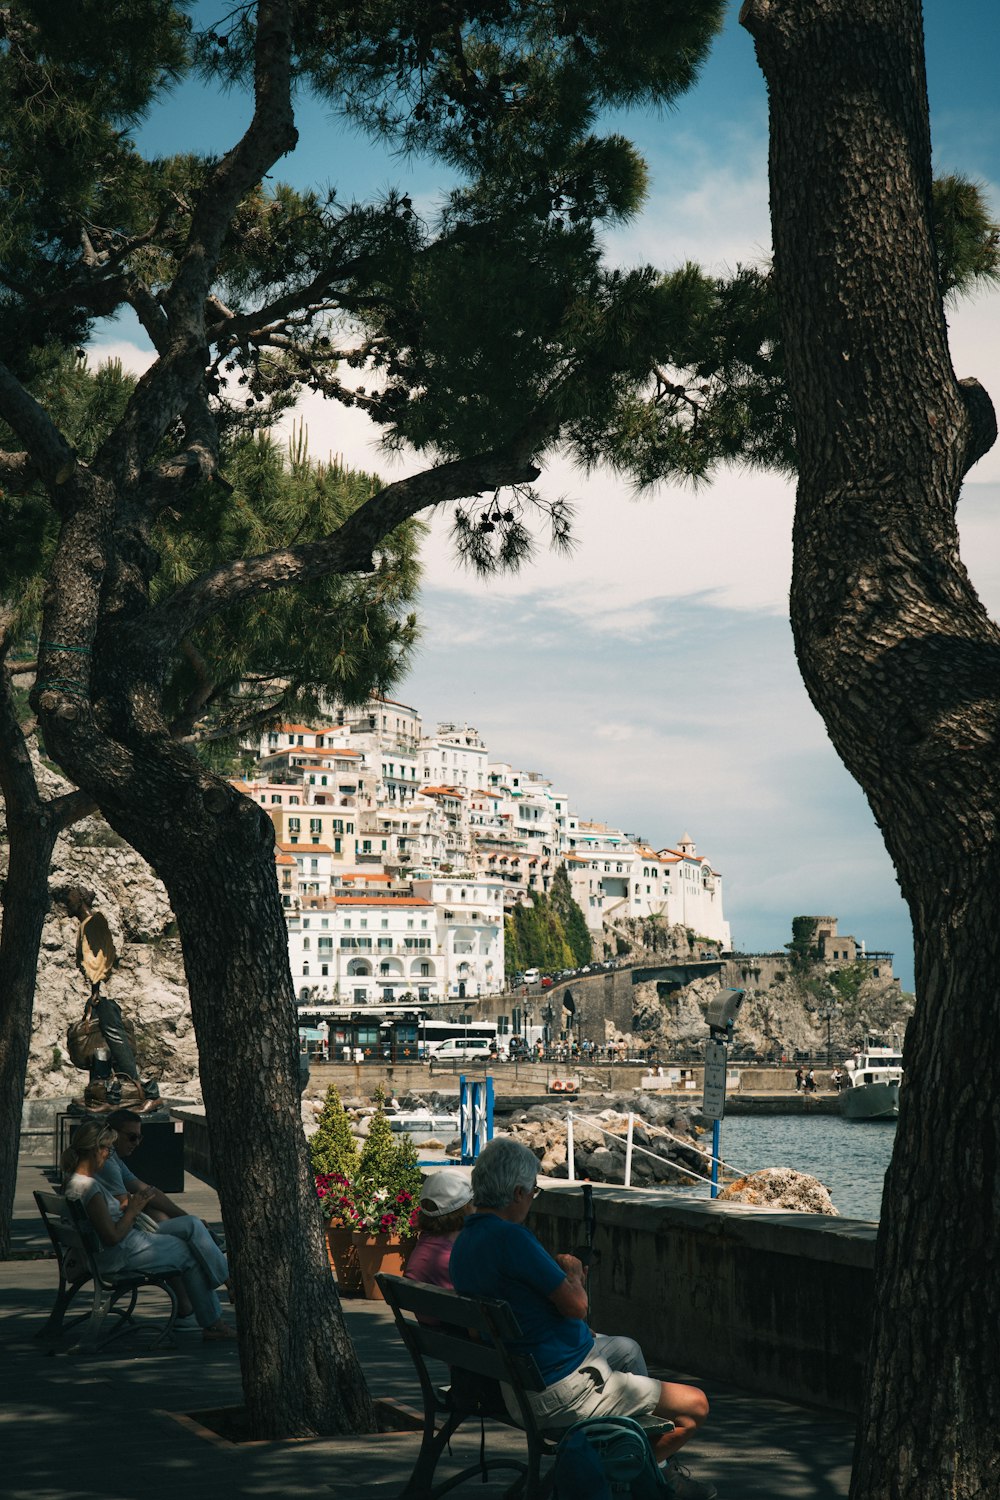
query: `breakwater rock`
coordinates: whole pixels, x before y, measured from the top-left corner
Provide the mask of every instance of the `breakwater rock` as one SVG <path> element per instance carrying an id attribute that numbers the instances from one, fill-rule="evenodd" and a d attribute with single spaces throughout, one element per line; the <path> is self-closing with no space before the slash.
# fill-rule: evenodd
<path id="1" fill-rule="evenodd" d="M 635 1115 L 633 1136 L 632 1181 L 634 1185 L 687 1185 L 708 1174 L 708 1163 L 697 1140 L 700 1134 L 685 1109 L 651 1100 L 659 1120 Z M 611 1106 L 596 1112 L 573 1111 L 575 1174 L 595 1181 L 619 1183 L 624 1182 L 628 1112 Z M 542 1174 L 558 1178 L 568 1178 L 567 1141 L 567 1110 L 541 1105 L 499 1121 L 498 1127 L 523 1143 L 538 1157 Z"/>
<path id="2" fill-rule="evenodd" d="M 768 1168 L 730 1182 L 719 1194 L 720 1201 L 742 1202 L 779 1210 L 837 1215 L 838 1211 L 834 1206 L 827 1189 L 814 1177 L 785 1168 Z"/>

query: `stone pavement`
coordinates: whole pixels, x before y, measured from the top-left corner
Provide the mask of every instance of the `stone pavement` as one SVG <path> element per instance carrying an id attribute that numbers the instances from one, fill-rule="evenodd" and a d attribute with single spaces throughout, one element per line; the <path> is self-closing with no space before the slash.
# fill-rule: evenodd
<path id="1" fill-rule="evenodd" d="M 404 1487 L 419 1441 L 409 1434 L 230 1445 L 201 1430 L 186 1414 L 239 1405 L 241 1396 L 236 1346 L 205 1345 L 197 1335 L 178 1335 L 174 1349 L 145 1350 L 142 1333 L 124 1335 L 96 1355 L 84 1356 L 70 1348 L 49 1353 L 33 1337 L 51 1306 L 57 1281 L 54 1260 L 40 1257 L 49 1247 L 30 1192 L 51 1186 L 40 1164 L 22 1161 L 18 1172 L 13 1259 L 0 1263 L 0 1493 L 8 1500 L 255 1500 L 261 1497 L 394 1496 Z M 854 1424 L 848 1418 L 759 1397 L 712 1382 L 707 1388 L 713 1411 L 703 1432 L 684 1452 L 693 1473 L 716 1483 L 721 1500 L 837 1500 L 848 1494 Z M 419 1406 L 416 1378 L 383 1304 L 347 1299 L 344 1313 L 372 1394 Z M 218 1201 L 212 1189 L 188 1173 L 186 1193 L 171 1195 L 200 1217 L 219 1222 Z M 473 1479 L 452 1492 L 465 1500 L 499 1498 L 511 1478 L 509 1472 L 485 1484 Z M 480 1433 L 470 1425 L 453 1441 L 454 1472 L 476 1457 Z M 524 1446 L 510 1430 L 487 1423 L 487 1450 L 520 1453 Z M 697 1381 L 697 1372 L 656 1371 L 660 1375 Z"/>

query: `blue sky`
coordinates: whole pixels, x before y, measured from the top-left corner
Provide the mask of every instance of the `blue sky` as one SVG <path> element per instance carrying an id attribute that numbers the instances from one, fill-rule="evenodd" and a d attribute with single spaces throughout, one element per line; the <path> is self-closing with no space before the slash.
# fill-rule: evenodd
<path id="1" fill-rule="evenodd" d="M 517 578 L 485 585 L 456 567 L 442 520 L 433 522 L 421 609 L 424 637 L 414 668 L 397 693 L 426 719 L 468 720 L 481 730 L 494 756 L 551 776 L 582 816 L 605 819 L 662 845 L 688 831 L 724 876 L 726 909 L 736 943 L 745 950 L 781 947 L 796 912 L 832 913 L 869 947 L 894 950 L 905 985 L 913 983 L 910 926 L 889 861 L 865 800 L 835 755 L 798 679 L 787 620 L 793 487 L 778 478 L 727 471 L 702 490 L 670 485 L 638 500 L 608 474 L 584 475 L 559 458 L 547 466 L 542 487 L 578 503 L 578 546 L 571 560 L 543 555 Z M 735 5 L 696 88 L 669 113 L 627 112 L 608 121 L 639 144 L 651 168 L 651 193 L 643 215 L 607 238 L 608 258 L 625 266 L 648 261 L 665 269 L 690 258 L 717 269 L 766 258 L 768 252 L 766 95 L 749 37 L 736 24 Z M 1000 217 L 1000 105 L 995 81 L 1000 45 L 1000 9 L 982 0 L 929 0 L 924 9 L 936 171 L 961 170 L 983 182 Z M 428 210 L 444 180 L 433 164 L 394 160 L 305 100 L 299 114 L 301 143 L 280 174 L 298 185 L 334 183 L 341 198 L 373 199 L 400 183 Z M 150 120 L 142 139 L 149 150 L 225 150 L 249 118 L 246 100 L 235 94 L 220 100 L 186 87 Z M 971 574 L 994 613 L 1000 606 L 1000 458 L 993 452 L 973 472 L 961 508 L 963 548 Z M 410 457 L 387 461 L 366 418 L 310 399 L 303 407 L 311 449 L 393 476 L 418 467 Z M 1000 404 L 1000 294 L 953 307 L 949 317 L 957 373 L 978 375 Z M 138 366 L 147 359 L 137 327 L 121 320 L 101 331 L 97 343 Z M 209 20 L 223 9 L 199 3 L 197 18 Z"/>

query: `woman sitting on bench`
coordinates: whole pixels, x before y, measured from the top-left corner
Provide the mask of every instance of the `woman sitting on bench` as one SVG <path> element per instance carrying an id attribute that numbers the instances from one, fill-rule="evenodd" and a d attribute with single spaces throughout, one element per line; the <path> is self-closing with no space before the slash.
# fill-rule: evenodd
<path id="1" fill-rule="evenodd" d="M 81 1203 L 101 1244 L 97 1265 L 109 1275 L 134 1270 L 142 1274 L 175 1273 L 180 1279 L 204 1339 L 223 1339 L 235 1337 L 234 1330 L 223 1321 L 215 1288 L 227 1278 L 217 1274 L 226 1262 L 213 1243 L 213 1256 L 200 1255 L 195 1235 L 188 1239 L 152 1233 L 136 1227 L 138 1218 L 156 1190 L 147 1187 L 129 1195 L 124 1206 L 96 1180 L 96 1174 L 106 1161 L 117 1134 L 100 1121 L 87 1120 L 77 1128 L 61 1160 L 67 1199 Z"/>

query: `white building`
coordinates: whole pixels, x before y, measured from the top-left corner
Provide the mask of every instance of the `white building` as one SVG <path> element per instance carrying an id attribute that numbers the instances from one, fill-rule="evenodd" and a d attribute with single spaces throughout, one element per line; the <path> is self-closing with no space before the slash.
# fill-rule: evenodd
<path id="1" fill-rule="evenodd" d="M 656 852 L 644 843 L 599 825 L 580 823 L 578 851 L 565 859 L 573 893 L 592 930 L 598 933 L 605 921 L 612 922 L 617 918 L 660 918 L 665 925 L 684 926 L 727 952 L 731 946 L 730 927 L 723 914 L 721 877 L 706 858 L 697 854 L 696 847 L 686 833 L 676 848 Z"/>
<path id="2" fill-rule="evenodd" d="M 429 879 L 416 879 L 412 882 L 414 893 L 427 899 L 439 914 L 438 930 L 441 950 L 447 962 L 447 996 L 461 998 L 502 992 L 504 977 L 504 943 L 502 891 L 496 880 L 440 875 Z"/>
<path id="3" fill-rule="evenodd" d="M 477 730 L 468 724 L 439 723 L 434 735 L 422 737 L 419 750 L 420 778 L 425 784 L 454 786 L 467 792 L 485 786 L 488 766 L 488 751 Z"/>
<path id="4" fill-rule="evenodd" d="M 289 955 L 297 1000 L 325 1000 L 359 1004 L 462 998 L 500 992 L 503 984 L 503 935 L 501 894 L 495 883 L 470 881 L 452 886 L 442 881 L 414 881 L 412 893 L 336 893 L 326 897 L 304 898 L 300 910 L 288 911 Z"/>

